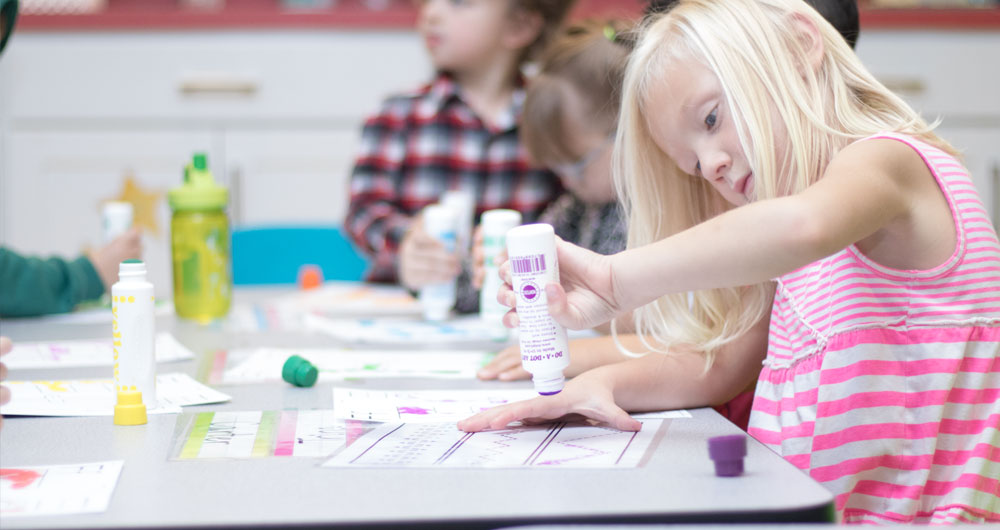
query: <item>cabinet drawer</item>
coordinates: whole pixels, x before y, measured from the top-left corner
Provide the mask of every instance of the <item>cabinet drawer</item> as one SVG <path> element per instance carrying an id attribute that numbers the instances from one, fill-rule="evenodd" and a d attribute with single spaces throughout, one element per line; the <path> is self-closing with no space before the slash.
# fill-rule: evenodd
<path id="1" fill-rule="evenodd" d="M 198 123 L 274 120 L 333 120 L 354 123 L 375 110 L 380 100 L 389 93 L 413 87 L 429 77 L 430 67 L 418 37 L 412 31 L 384 31 L 380 32 L 259 32 L 208 33 L 190 32 L 73 34 L 27 33 L 12 41 L 0 67 L 6 90 L 0 111 L 15 119 L 125 119 L 203 121 Z"/>
<path id="2" fill-rule="evenodd" d="M 946 121 L 960 121 L 964 124 L 981 125 L 991 120 L 1000 125 L 1000 32 L 888 31 L 861 31 L 856 52 L 869 70 L 881 81 L 907 101 L 929 121 L 942 117 Z"/>

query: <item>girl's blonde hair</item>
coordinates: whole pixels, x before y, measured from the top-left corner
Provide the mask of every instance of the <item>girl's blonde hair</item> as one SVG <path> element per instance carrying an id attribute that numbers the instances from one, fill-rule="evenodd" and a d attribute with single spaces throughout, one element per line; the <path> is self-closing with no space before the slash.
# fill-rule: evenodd
<path id="1" fill-rule="evenodd" d="M 627 66 L 614 161 L 615 183 L 629 222 L 628 248 L 643 246 L 684 230 L 731 209 L 705 179 L 688 176 L 656 145 L 647 126 L 647 116 L 655 117 L 657 103 L 649 100 L 651 86 L 668 81 L 663 72 L 672 61 L 694 58 L 717 75 L 738 131 L 740 143 L 755 178 L 755 201 L 796 194 L 818 180 L 835 154 L 853 141 L 884 131 L 907 133 L 946 150 L 954 152 L 908 105 L 877 81 L 865 68 L 837 31 L 803 0 L 683 0 L 667 13 L 647 19 L 640 30 L 639 40 Z M 743 335 L 771 310 L 768 284 L 700 291 L 668 295 L 635 311 L 636 328 L 650 350 L 661 351 L 676 343 L 694 344 L 706 354 L 706 370 L 718 348 Z M 808 37 L 802 30 L 802 17 L 818 28 L 824 52 L 816 69 L 809 60 Z M 783 160 L 776 159 L 775 132 L 786 135 Z"/>

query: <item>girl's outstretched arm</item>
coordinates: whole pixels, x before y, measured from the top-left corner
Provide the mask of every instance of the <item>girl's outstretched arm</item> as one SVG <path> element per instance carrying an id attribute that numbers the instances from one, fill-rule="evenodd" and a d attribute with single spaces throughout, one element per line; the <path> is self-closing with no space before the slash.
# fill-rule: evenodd
<path id="1" fill-rule="evenodd" d="M 704 357 L 692 349 L 679 348 L 668 354 L 651 353 L 643 357 L 596 368 L 580 375 L 568 382 L 562 392 L 553 396 L 541 397 L 498 407 L 477 414 L 458 423 L 459 429 L 469 432 L 504 428 L 512 422 L 534 423 L 564 418 L 584 417 L 624 430 L 638 430 L 641 424 L 626 413 L 713 405 L 727 402 L 756 378 L 766 353 L 768 318 L 764 318 L 749 332 L 720 350 L 712 367 L 704 372 Z"/>
<path id="2" fill-rule="evenodd" d="M 877 248 L 879 242 L 902 241 L 912 249 L 920 249 L 926 234 L 916 234 L 912 225 L 932 210 L 950 217 L 941 193 L 919 155 L 903 143 L 889 139 L 874 139 L 854 143 L 842 150 L 828 167 L 823 177 L 800 194 L 752 203 L 732 210 L 661 241 L 612 256 L 612 292 L 623 310 L 640 306 L 668 293 L 755 284 L 775 278 L 863 240 Z M 943 230 L 953 232 L 954 228 L 947 222 Z M 945 258 L 951 248 L 945 243 Z M 561 301 L 557 294 L 556 309 Z"/>

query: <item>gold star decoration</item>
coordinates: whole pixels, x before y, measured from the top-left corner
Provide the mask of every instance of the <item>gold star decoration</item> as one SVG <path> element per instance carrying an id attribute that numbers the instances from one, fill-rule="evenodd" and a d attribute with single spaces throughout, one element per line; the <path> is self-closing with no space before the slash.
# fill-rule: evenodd
<path id="1" fill-rule="evenodd" d="M 143 189 L 141 185 L 137 182 L 133 174 L 130 172 L 125 175 L 122 191 L 115 197 L 101 202 L 118 201 L 131 203 L 133 207 L 133 225 L 142 228 L 149 233 L 157 237 L 160 237 L 160 229 L 156 215 L 158 204 L 164 197 L 164 191 Z"/>

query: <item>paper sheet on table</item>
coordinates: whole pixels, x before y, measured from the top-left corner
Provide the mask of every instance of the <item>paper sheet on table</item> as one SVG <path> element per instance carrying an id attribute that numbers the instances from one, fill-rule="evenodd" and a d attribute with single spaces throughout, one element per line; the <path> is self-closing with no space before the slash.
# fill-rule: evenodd
<path id="1" fill-rule="evenodd" d="M 338 417 L 368 421 L 421 423 L 444 422 L 456 422 L 478 412 L 500 405 L 537 397 L 537 393 L 532 389 L 452 390 L 368 390 L 348 388 L 333 388 L 334 411 Z"/>
<path id="2" fill-rule="evenodd" d="M 93 463 L 45 466 L 27 466 L 15 468 L 0 468 L 0 514 L 3 518 L 76 514 L 85 513 L 98 513 L 106 511 L 122 470 L 123 460 Z"/>
<path id="3" fill-rule="evenodd" d="M 320 381 L 342 381 L 346 379 L 393 378 L 408 377 L 460 379 L 475 379 L 476 371 L 494 355 L 484 350 L 442 351 L 394 351 L 372 350 L 318 349 L 259 348 L 252 350 L 229 350 L 226 356 L 231 359 L 246 359 L 236 365 L 225 370 L 219 382 L 229 384 L 281 381 L 282 366 L 291 355 L 300 355 L 318 368 Z"/>
<path id="4" fill-rule="evenodd" d="M 86 303 L 72 312 L 39 316 L 37 320 L 55 324 L 95 324 L 106 323 L 110 325 L 112 321 L 111 302 L 105 303 Z M 174 313 L 174 305 L 170 299 L 155 300 L 154 307 L 154 316 L 166 316 Z"/>
<path id="5" fill-rule="evenodd" d="M 0 415 L 9 416 L 113 416 L 116 394 L 113 379 L 103 380 L 28 381 L 5 381 L 4 385 L 11 389 L 11 401 L 0 407 Z M 170 373 L 156 376 L 158 408 L 146 411 L 150 414 L 167 413 L 180 413 L 180 407 L 229 401 L 231 397 L 198 382 L 186 374 Z"/>
<path id="6" fill-rule="evenodd" d="M 237 459 L 291 456 L 296 457 L 325 457 L 355 440 L 380 424 L 335 418 L 332 410 L 287 410 L 283 411 L 265 411 L 205 412 L 179 415 L 171 454 L 173 459 L 182 460 L 207 459 Z"/>
<path id="7" fill-rule="evenodd" d="M 307 314 L 304 321 L 307 329 L 324 333 L 351 344 L 386 345 L 412 345 L 416 344 L 437 345 L 477 343 L 489 342 L 501 345 L 510 342 L 510 332 L 505 328 L 482 321 L 478 316 L 469 316 L 442 322 L 396 319 L 334 319 L 312 314 Z"/>
<path id="8" fill-rule="evenodd" d="M 114 353 L 112 339 L 110 338 L 99 340 L 80 340 L 41 342 L 15 342 L 12 351 L 2 359 L 4 363 L 9 369 L 66 368 L 72 367 L 113 366 Z M 184 346 L 170 333 L 162 332 L 155 335 L 155 357 L 157 362 L 166 362 L 193 359 L 195 354 Z"/>
<path id="9" fill-rule="evenodd" d="M 663 420 L 644 420 L 640 432 L 628 432 L 606 427 L 561 423 L 470 433 L 459 431 L 453 423 L 416 424 L 408 423 L 386 423 L 362 437 L 324 463 L 323 467 L 546 467 L 553 468 L 598 468 L 637 467 L 651 447 Z"/>
<path id="10" fill-rule="evenodd" d="M 400 286 L 363 284 L 359 282 L 327 282 L 319 288 L 283 295 L 262 303 L 235 306 L 228 319 L 230 328 L 237 331 L 298 331 L 304 329 L 303 316 L 312 313 L 329 316 L 393 316 L 416 317 L 422 313 L 418 301 Z"/>

